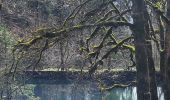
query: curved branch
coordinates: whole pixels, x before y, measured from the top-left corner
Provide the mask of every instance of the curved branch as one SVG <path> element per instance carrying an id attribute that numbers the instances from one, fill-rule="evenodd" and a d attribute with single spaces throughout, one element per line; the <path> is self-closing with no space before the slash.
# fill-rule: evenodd
<path id="1" fill-rule="evenodd" d="M 108 91 L 110 91 L 114 89 L 115 88 L 123 88 L 131 86 L 136 85 L 136 81 L 134 81 L 130 82 L 130 83 L 126 85 L 127 84 L 113 84 L 112 86 L 108 87 L 101 86 L 100 89 L 101 92 Z"/>
<path id="2" fill-rule="evenodd" d="M 65 26 L 67 22 L 71 19 L 75 18 L 76 16 L 82 8 L 83 6 L 87 4 L 87 3 L 91 1 L 92 0 L 86 0 L 85 2 L 77 6 L 72 12 L 65 20 L 63 24 L 63 26 Z M 77 13 L 76 11 L 77 9 Z M 75 12 L 75 16 L 74 14 Z"/>
<path id="3" fill-rule="evenodd" d="M 117 43 L 119 44 L 117 44 L 112 47 L 112 49 L 111 49 L 104 55 L 103 55 L 101 59 L 94 64 L 92 64 L 91 68 L 89 70 L 89 74 L 91 77 L 91 73 L 92 74 L 97 70 L 97 66 L 100 65 L 104 64 L 103 63 L 103 60 L 107 58 L 111 53 L 116 52 L 117 52 L 119 47 L 121 46 L 126 42 L 131 39 L 133 39 L 132 35 L 131 37 L 129 37 L 125 39 L 120 42 Z"/>

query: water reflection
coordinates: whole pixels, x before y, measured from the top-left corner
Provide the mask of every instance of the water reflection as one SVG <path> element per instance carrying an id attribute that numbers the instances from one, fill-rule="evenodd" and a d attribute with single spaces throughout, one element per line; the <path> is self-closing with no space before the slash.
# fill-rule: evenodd
<path id="1" fill-rule="evenodd" d="M 25 94 L 21 94 L 23 95 L 18 97 L 19 100 L 137 100 L 136 89 L 136 87 L 118 88 L 113 89 L 112 91 L 101 93 L 98 88 L 97 88 L 95 84 L 62 84 L 58 85 L 50 84 L 40 84 L 32 85 L 30 84 L 25 86 L 30 88 L 27 88 L 32 91 L 32 95 L 29 91 L 29 94 L 27 93 L 28 91 L 26 87 L 24 91 Z M 159 100 L 165 100 L 163 99 L 164 97 L 161 88 L 158 87 L 158 94 Z M 30 99 L 30 97 L 27 96 L 31 96 L 32 99 Z"/>

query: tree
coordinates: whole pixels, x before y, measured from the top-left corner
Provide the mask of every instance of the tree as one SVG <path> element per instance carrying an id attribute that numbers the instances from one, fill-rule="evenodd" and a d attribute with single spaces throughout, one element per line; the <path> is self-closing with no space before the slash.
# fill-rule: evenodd
<path id="1" fill-rule="evenodd" d="M 137 94 L 138 100 L 150 100 L 150 94 L 149 74 L 148 63 L 147 58 L 147 54 L 146 37 L 145 37 L 147 33 L 146 32 L 145 28 L 147 28 L 145 24 L 148 21 L 145 18 L 145 11 L 146 7 L 144 1 L 142 0 L 133 0 L 133 10 L 134 16 L 133 14 L 134 26 L 135 28 L 133 29 L 134 35 L 135 47 L 136 53 L 135 51 L 136 61 L 137 77 Z"/>
<path id="2" fill-rule="evenodd" d="M 69 34 L 72 34 L 73 31 L 81 30 L 85 30 L 90 29 L 90 34 L 89 38 L 87 38 L 85 47 L 82 47 L 81 50 L 86 52 L 89 59 L 90 59 L 91 65 L 89 69 L 89 75 L 93 74 L 97 70 L 98 66 L 103 65 L 105 59 L 109 57 L 114 53 L 116 54 L 117 52 L 125 49 L 130 51 L 130 58 L 133 63 L 133 67 L 135 65 L 133 59 L 133 52 L 135 52 L 136 61 L 137 77 L 137 94 L 139 100 L 157 100 L 157 91 L 155 77 L 155 69 L 154 62 L 152 56 L 152 46 L 150 41 L 152 41 L 151 37 L 154 32 L 153 25 L 151 18 L 148 13 L 148 10 L 153 10 L 149 8 L 145 4 L 149 2 L 147 0 L 132 0 L 132 4 L 129 0 L 126 1 L 130 2 L 129 5 L 134 5 L 126 8 L 120 1 L 112 0 L 102 0 L 97 7 L 94 7 L 94 9 L 87 9 L 87 11 L 81 11 L 89 4 L 94 0 L 86 0 L 86 1 L 77 6 L 70 15 L 66 18 L 64 22 L 59 24 L 63 24 L 63 26 L 58 28 L 54 27 L 45 29 L 41 29 L 32 33 L 37 35 L 29 39 L 31 40 L 22 41 L 18 42 L 14 49 L 14 53 L 22 55 L 33 50 L 39 51 L 37 53 L 39 60 L 35 63 L 39 63 L 43 52 L 48 49 L 53 45 L 60 42 L 61 60 L 61 67 L 64 62 L 63 45 L 62 40 L 66 38 L 70 38 Z M 169 59 L 170 54 L 169 31 L 167 27 L 165 43 L 165 67 L 160 67 L 166 69 L 164 75 L 165 83 L 169 84 Z M 120 29 L 122 30 L 126 28 L 133 32 L 129 37 L 124 38 L 119 41 L 114 35 L 115 30 Z M 165 22 L 169 23 L 168 19 L 164 16 L 162 12 L 159 11 L 155 5 L 151 2 L 147 5 L 149 5 L 158 11 L 155 12 L 159 15 L 159 23 L 161 23 L 161 19 L 165 19 Z M 96 39 L 96 36 L 100 36 L 98 35 L 102 35 L 100 41 L 97 46 L 93 46 L 94 43 L 90 43 L 92 39 Z M 163 88 L 168 87 L 165 91 L 166 98 L 168 99 L 169 89 L 168 84 Z M 121 10 L 115 4 L 117 3 L 123 7 L 123 11 Z M 131 45 L 134 38 L 135 48 Z M 41 46 L 37 46 L 39 42 L 43 42 Z M 80 20 L 76 20 L 77 17 L 81 17 Z M 127 18 L 132 19 L 127 21 Z M 18 58 L 16 62 L 20 61 Z M 163 38 L 162 34 L 160 37 Z M 167 14 L 168 18 L 170 16 Z M 31 53 L 28 53 L 29 56 Z M 133 23 L 131 22 L 133 19 Z M 168 10 L 169 14 L 169 7 Z"/>
<path id="3" fill-rule="evenodd" d="M 169 100 L 170 98 L 170 94 L 169 96 L 170 92 L 170 24 L 166 24 L 165 40 L 165 48 L 164 55 L 165 59 L 164 57 L 165 62 L 164 60 L 164 66 L 165 70 L 164 71 L 164 76 L 163 74 L 164 78 L 164 84 L 163 88 L 165 95 L 165 100 Z M 167 0 L 167 18 L 170 19 L 170 0 Z"/>

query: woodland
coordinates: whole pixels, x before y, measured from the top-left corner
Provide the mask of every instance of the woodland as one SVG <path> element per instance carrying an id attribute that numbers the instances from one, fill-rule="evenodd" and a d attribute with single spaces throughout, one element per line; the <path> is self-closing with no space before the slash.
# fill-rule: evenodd
<path id="1" fill-rule="evenodd" d="M 90 81 L 98 84 L 98 87 L 101 92 L 114 90 L 116 88 L 125 88 L 131 86 L 136 87 L 137 100 L 170 100 L 170 0 L 0 0 L 0 98 L 3 100 L 38 100 L 33 98 L 19 99 L 15 94 L 23 94 L 22 90 L 29 80 L 34 79 L 38 80 L 40 78 L 47 81 L 52 80 L 66 80 L 68 79 L 72 81 Z M 157 86 L 161 88 L 165 99 L 159 99 Z M 107 99 L 99 98 L 102 100 L 120 100 L 112 98 Z M 56 100 L 80 100 L 78 99 L 53 99 Z M 118 83 L 114 77 L 118 77 L 120 81 Z M 54 100 L 52 99 L 39 99 L 42 100 Z M 96 100 L 94 99 L 81 99 L 84 100 Z M 125 100 L 133 100 L 131 99 L 122 99 Z"/>

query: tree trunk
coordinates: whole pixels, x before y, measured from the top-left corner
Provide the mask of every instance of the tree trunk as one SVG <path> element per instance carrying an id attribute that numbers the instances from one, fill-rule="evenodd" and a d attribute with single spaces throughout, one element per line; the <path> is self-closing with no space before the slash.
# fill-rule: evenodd
<path id="1" fill-rule="evenodd" d="M 138 100 L 149 100 L 151 99 L 150 92 L 149 76 L 149 72 L 147 58 L 147 53 L 146 38 L 145 40 L 146 36 L 145 25 L 146 22 L 144 13 L 145 5 L 143 0 L 133 0 L 133 5 L 132 9 L 134 14 L 133 16 L 134 26 L 133 30 L 134 34 L 135 47 L 136 51 L 135 53 L 136 61 L 137 77 L 137 96 Z"/>
<path id="2" fill-rule="evenodd" d="M 107 59 L 107 63 L 108 71 L 112 70 L 111 69 L 111 57 L 110 55 Z"/>
<path id="3" fill-rule="evenodd" d="M 63 45 L 61 41 L 60 44 L 60 54 L 61 58 L 60 56 L 61 64 L 60 62 L 61 71 L 64 71 L 64 56 Z"/>
<path id="4" fill-rule="evenodd" d="M 165 63 L 164 61 L 165 65 L 164 63 L 165 67 L 164 78 L 163 89 L 165 96 L 165 100 L 170 100 L 170 29 L 167 28 L 165 40 Z"/>
<path id="5" fill-rule="evenodd" d="M 152 42 L 151 37 L 150 30 L 153 30 L 153 28 L 151 20 L 148 12 L 146 8 L 147 8 L 146 5 L 144 9 L 145 21 L 146 19 L 145 24 L 145 30 L 147 33 L 146 32 L 146 37 L 145 37 L 147 41 L 146 44 L 147 42 L 147 48 L 146 46 L 147 50 L 146 48 L 147 52 L 147 58 L 148 62 L 147 60 L 149 72 L 149 80 L 150 86 L 151 100 L 158 100 L 157 89 L 156 81 L 155 72 L 155 67 L 153 58 L 152 53 L 152 47 L 151 40 Z"/>
<path id="6" fill-rule="evenodd" d="M 160 33 L 160 46 L 162 50 L 164 50 L 165 46 L 164 47 L 165 40 L 165 36 L 164 25 L 163 25 L 161 17 L 158 18 L 158 19 L 160 31 L 159 35 Z M 165 65 L 164 60 L 165 62 L 164 57 L 164 52 L 165 51 L 160 51 L 160 67 L 161 79 L 163 82 L 163 77 L 165 76 L 163 76 L 165 72 L 165 68 L 164 63 Z"/>
<path id="7" fill-rule="evenodd" d="M 164 57 L 165 61 L 164 64 L 165 62 L 165 68 L 164 79 L 164 83 L 163 88 L 165 100 L 170 100 L 170 25 L 166 25 L 165 41 L 165 49 L 164 53 L 165 53 Z M 170 18 L 170 0 L 167 0 L 167 8 L 168 6 L 167 11 L 167 18 Z"/>
<path id="8" fill-rule="evenodd" d="M 157 89 L 156 80 L 155 73 L 155 69 L 154 62 L 152 56 L 152 47 L 150 41 L 147 46 L 148 51 L 147 49 L 148 55 L 148 62 L 149 74 L 150 82 L 150 86 L 151 100 L 158 100 Z"/>

